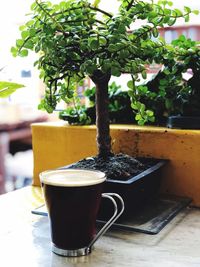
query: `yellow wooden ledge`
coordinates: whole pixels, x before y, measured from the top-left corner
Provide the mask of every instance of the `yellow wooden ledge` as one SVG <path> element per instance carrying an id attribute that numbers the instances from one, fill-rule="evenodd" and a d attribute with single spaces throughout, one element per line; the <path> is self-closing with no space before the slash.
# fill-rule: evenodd
<path id="1" fill-rule="evenodd" d="M 159 158 L 170 159 L 170 163 L 165 169 L 163 176 L 162 191 L 183 196 L 189 196 L 193 198 L 193 204 L 200 207 L 200 165 L 199 161 L 200 151 L 200 131 L 196 130 L 178 130 L 161 127 L 157 127 L 128 125 L 111 125 L 112 146 L 115 153 L 123 152 L 135 156 L 145 156 Z M 96 154 L 96 130 L 95 126 L 70 126 L 63 122 L 55 123 L 38 123 L 32 125 L 34 160 L 34 185 L 39 185 L 39 173 L 42 171 L 55 168 L 72 163 L 87 156 L 91 156 Z"/>

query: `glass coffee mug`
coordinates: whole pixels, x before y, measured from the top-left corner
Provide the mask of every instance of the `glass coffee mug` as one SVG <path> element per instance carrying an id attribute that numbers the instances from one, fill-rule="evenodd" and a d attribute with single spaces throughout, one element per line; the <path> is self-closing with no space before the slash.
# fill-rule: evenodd
<path id="1" fill-rule="evenodd" d="M 43 172 L 40 174 L 40 178 L 50 221 L 52 244 L 52 251 L 58 255 L 67 256 L 82 256 L 90 253 L 93 245 L 101 235 L 103 235 L 108 229 L 119 217 L 123 213 L 124 207 L 124 203 L 122 199 L 118 194 L 112 193 L 102 193 L 103 185 L 106 179 L 105 173 L 98 171 L 72 169 L 64 169 L 62 170 L 52 170 Z M 101 197 L 108 198 L 113 204 L 114 208 L 114 212 L 109 220 L 96 235 L 96 220 L 101 200 Z M 121 203 L 119 210 L 118 208 L 119 203 Z"/>

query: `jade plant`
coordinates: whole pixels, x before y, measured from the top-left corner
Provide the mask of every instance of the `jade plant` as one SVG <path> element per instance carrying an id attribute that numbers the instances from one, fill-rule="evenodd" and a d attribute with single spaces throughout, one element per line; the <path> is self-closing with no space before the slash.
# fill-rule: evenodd
<path id="1" fill-rule="evenodd" d="M 162 0 L 155 3 L 154 1 L 128 0 L 120 0 L 120 6 L 117 14 L 112 14 L 109 10 L 104 10 L 99 7 L 99 0 L 94 1 L 94 3 L 84 0 L 69 0 L 54 4 L 48 1 L 36 1 L 31 5 L 31 16 L 28 22 L 24 25 L 20 27 L 21 33 L 21 38 L 16 41 L 16 46 L 11 49 L 14 56 L 27 56 L 29 50 L 35 51 L 38 55 L 38 60 L 34 63 L 40 71 L 40 78 L 46 83 L 46 88 L 45 95 L 39 106 L 49 112 L 53 112 L 56 108 L 57 103 L 62 100 L 69 103 L 73 97 L 77 87 L 88 76 L 94 82 L 96 89 L 95 97 L 98 155 L 105 158 L 112 154 L 111 149 L 111 140 L 109 128 L 109 109 L 108 87 L 111 76 L 120 76 L 126 73 L 130 73 L 130 81 L 128 81 L 129 95 L 132 102 L 132 107 L 137 113 L 135 118 L 140 124 L 154 120 L 154 115 L 152 111 L 145 108 L 145 105 L 140 102 L 138 97 L 140 92 L 136 88 L 136 84 L 140 79 L 140 77 L 147 78 L 146 66 L 154 62 L 160 64 L 164 64 L 169 50 L 163 39 L 158 38 L 159 33 L 158 28 L 165 26 L 170 26 L 174 24 L 178 18 L 184 18 L 187 22 L 191 13 L 198 13 L 185 6 L 183 12 L 177 9 L 173 9 L 171 1 Z M 137 26 L 137 20 L 144 21 L 141 26 Z"/>
<path id="2" fill-rule="evenodd" d="M 196 42 L 182 35 L 177 39 L 172 41 L 172 46 L 168 49 L 168 53 L 165 58 L 164 68 L 150 80 L 137 88 L 140 92 L 140 100 L 149 108 L 154 111 L 156 122 L 159 123 L 165 122 L 166 118 L 172 115 L 195 116 L 200 116 L 200 89 L 199 85 L 200 77 L 200 51 L 199 46 L 200 42 Z M 191 76 L 188 80 L 184 79 L 184 74 L 188 72 Z"/>

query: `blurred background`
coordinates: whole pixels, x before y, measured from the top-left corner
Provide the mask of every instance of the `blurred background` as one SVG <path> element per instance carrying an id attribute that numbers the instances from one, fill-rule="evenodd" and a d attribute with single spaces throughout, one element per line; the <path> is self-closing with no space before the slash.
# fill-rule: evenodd
<path id="1" fill-rule="evenodd" d="M 25 186 L 31 183 L 33 166 L 33 158 L 30 127 L 31 123 L 47 121 L 58 120 L 57 114 L 49 115 L 37 109 L 37 105 L 42 97 L 44 89 L 44 84 L 39 80 L 38 70 L 33 68 L 33 63 L 36 59 L 36 55 L 32 54 L 27 58 L 13 58 L 10 52 L 10 48 L 15 45 L 15 41 L 19 35 L 19 26 L 25 23 L 32 0 L 20 0 L 16 1 L 10 0 L 1 2 L 0 15 L 0 80 L 17 82 L 25 85 L 25 87 L 19 90 L 8 98 L 0 98 L 0 194 Z M 185 23 L 184 20 L 181 20 L 173 26 L 160 29 L 160 35 L 169 43 L 174 39 L 183 34 L 187 37 L 200 42 L 200 17 L 193 15 L 189 23 Z M 181 9 L 185 6 L 189 6 L 193 9 L 200 9 L 200 1 L 178 0 L 173 0 L 174 6 Z M 101 0 L 100 7 L 107 9 L 111 12 L 116 12 L 119 4 L 116 0 Z M 118 84 L 122 85 L 125 91 L 127 79 L 126 75 L 114 79 Z M 153 67 L 149 69 L 149 77 L 158 70 Z"/>

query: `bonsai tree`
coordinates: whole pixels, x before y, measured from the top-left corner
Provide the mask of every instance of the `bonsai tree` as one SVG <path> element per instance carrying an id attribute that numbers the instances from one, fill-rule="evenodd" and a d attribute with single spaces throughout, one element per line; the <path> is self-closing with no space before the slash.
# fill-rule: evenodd
<path id="1" fill-rule="evenodd" d="M 40 70 L 40 76 L 44 81 L 46 85 L 45 95 L 39 106 L 49 112 L 53 112 L 56 108 L 57 103 L 62 100 L 68 103 L 74 95 L 77 85 L 82 83 L 87 75 L 94 82 L 96 89 L 95 99 L 96 111 L 97 140 L 98 156 L 105 159 L 112 155 L 111 148 L 111 139 L 109 130 L 108 91 L 108 86 L 111 75 L 119 77 L 125 73 L 130 73 L 130 80 L 128 83 L 129 93 L 132 103 L 132 107 L 140 114 L 136 114 L 136 119 L 140 124 L 154 120 L 154 115 L 152 111 L 145 109 L 145 105 L 138 101 L 138 93 L 135 84 L 141 77 L 146 78 L 146 66 L 154 62 L 164 65 L 168 48 L 163 40 L 157 38 L 159 34 L 158 28 L 167 25 L 172 26 L 180 16 L 188 21 L 190 13 L 198 13 L 185 6 L 184 13 L 177 9 L 171 9 L 172 2 L 164 0 L 157 3 L 138 0 L 120 0 L 120 6 L 117 14 L 113 14 L 109 11 L 103 10 L 99 7 L 99 0 L 95 0 L 93 4 L 85 0 L 69 0 L 54 4 L 48 2 L 36 0 L 31 7 L 32 15 L 29 21 L 24 25 L 20 27 L 21 33 L 21 39 L 16 40 L 16 46 L 11 49 L 14 56 L 27 56 L 29 50 L 35 51 L 39 57 L 35 64 Z M 137 20 L 143 21 L 143 25 L 139 27 L 137 25 Z"/>

